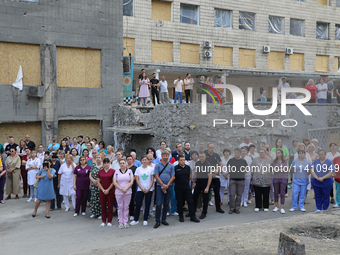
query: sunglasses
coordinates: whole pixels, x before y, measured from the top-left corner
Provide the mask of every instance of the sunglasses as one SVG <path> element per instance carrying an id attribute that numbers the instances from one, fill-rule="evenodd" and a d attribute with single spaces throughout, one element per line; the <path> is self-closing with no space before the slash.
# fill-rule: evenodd
<path id="1" fill-rule="evenodd" d="M 10 152 L 14 152 L 16 151 L 11 150 Z"/>

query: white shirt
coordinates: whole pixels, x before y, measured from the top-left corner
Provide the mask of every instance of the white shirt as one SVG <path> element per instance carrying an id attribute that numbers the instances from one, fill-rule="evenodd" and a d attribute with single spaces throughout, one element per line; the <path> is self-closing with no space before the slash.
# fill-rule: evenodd
<path id="1" fill-rule="evenodd" d="M 247 144 L 244 142 L 240 144 L 239 148 L 246 147 L 250 146 L 252 143 Z"/>
<path id="2" fill-rule="evenodd" d="M 281 83 L 280 85 L 279 83 L 278 89 L 282 90 L 282 88 L 290 88 L 290 87 L 289 83 L 284 83 L 286 84 Z M 278 92 L 279 95 L 281 95 L 281 92 Z M 288 94 L 287 92 L 286 95 Z"/>
<path id="3" fill-rule="evenodd" d="M 256 151 L 253 156 L 250 152 L 249 152 L 248 156 L 252 158 L 253 159 L 257 157 L 259 157 L 259 155 Z"/>
<path id="4" fill-rule="evenodd" d="M 164 82 L 161 80 L 160 82 L 159 80 L 160 90 L 161 94 L 163 92 L 168 92 L 167 88 L 168 86 L 168 84 L 166 80 Z"/>
<path id="5" fill-rule="evenodd" d="M 139 181 L 143 189 L 149 189 L 151 182 L 151 177 L 154 173 L 154 169 L 151 167 L 144 168 L 141 166 L 142 167 L 138 167 L 135 172 L 135 176 L 137 176 L 139 177 Z M 137 186 L 137 191 L 142 191 L 138 184 Z M 153 191 L 153 185 L 150 190 L 151 191 Z"/>
<path id="6" fill-rule="evenodd" d="M 73 168 L 71 164 L 69 168 L 68 168 L 66 163 L 63 163 L 60 168 L 58 174 L 61 175 L 60 182 L 60 189 L 59 191 L 60 195 L 70 196 L 75 195 L 75 192 L 73 188 L 73 178 L 74 174 L 73 173 Z M 74 167 L 76 167 L 76 166 L 73 162 Z"/>
<path id="7" fill-rule="evenodd" d="M 336 153 L 333 157 L 332 152 L 328 152 L 326 155 L 326 159 L 328 159 L 332 161 L 333 163 L 334 158 L 340 156 L 340 153 L 338 152 L 336 152 Z"/>
<path id="8" fill-rule="evenodd" d="M 326 83 L 322 84 L 324 85 L 318 84 L 316 86 L 317 90 L 326 89 L 325 91 L 319 91 L 317 94 L 318 99 L 327 99 L 327 91 L 328 87 Z"/>
<path id="9" fill-rule="evenodd" d="M 40 160 L 40 162 L 43 162 L 44 160 L 44 156 L 45 152 L 40 153 L 38 152 L 37 151 L 37 156 Z"/>
<path id="10" fill-rule="evenodd" d="M 116 160 L 114 160 L 110 166 L 110 168 L 114 169 L 114 170 L 118 171 L 120 168 L 119 162 Z"/>
<path id="11" fill-rule="evenodd" d="M 177 78 L 175 81 L 174 79 L 175 92 L 183 92 L 183 88 L 182 90 L 183 85 L 183 81 L 181 79 L 179 82 Z M 176 83 L 177 80 L 177 85 Z"/>
<path id="12" fill-rule="evenodd" d="M 37 167 L 34 169 L 32 169 L 27 172 L 27 181 L 28 185 L 34 185 L 36 179 L 36 175 L 39 171 L 40 170 L 42 161 L 37 157 L 34 160 L 31 158 L 28 159 L 25 167 L 26 171 L 29 167 Z"/>

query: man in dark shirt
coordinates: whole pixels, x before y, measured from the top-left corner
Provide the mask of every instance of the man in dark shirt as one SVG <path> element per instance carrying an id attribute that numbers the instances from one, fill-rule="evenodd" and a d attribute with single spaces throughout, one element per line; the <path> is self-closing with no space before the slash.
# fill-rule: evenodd
<path id="1" fill-rule="evenodd" d="M 15 149 L 16 152 L 17 150 L 18 145 L 14 142 L 14 140 L 13 136 L 9 136 L 8 139 L 9 137 L 9 143 L 5 148 L 5 154 L 6 152 L 7 156 L 10 156 L 10 149 L 13 149 L 11 148 Z"/>
<path id="2" fill-rule="evenodd" d="M 245 174 L 248 166 L 246 160 L 242 159 L 241 156 L 241 151 L 238 147 L 234 151 L 234 158 L 231 158 L 228 162 L 227 167 L 228 171 L 227 173 L 223 173 L 226 178 L 228 173 L 230 176 L 229 187 L 230 209 L 229 214 L 232 214 L 234 212 L 238 214 L 240 213 L 239 209 L 240 209 L 242 195 L 243 193 L 245 182 Z"/>
<path id="3" fill-rule="evenodd" d="M 156 73 L 153 73 L 153 77 L 150 81 L 151 85 L 151 90 L 152 98 L 154 106 L 156 105 L 155 102 L 155 95 L 157 99 L 157 104 L 160 104 L 159 99 L 159 93 L 158 89 L 159 85 L 159 81 L 156 77 Z"/>
<path id="4" fill-rule="evenodd" d="M 212 174 L 212 182 L 210 188 L 214 189 L 215 199 L 216 212 L 223 213 L 225 212 L 221 209 L 220 184 L 219 175 L 219 173 L 222 168 L 223 170 L 223 165 L 220 156 L 216 153 L 214 153 L 214 144 L 210 143 L 209 143 L 207 147 L 206 154 L 206 160 L 213 166 L 215 170 Z"/>
<path id="5" fill-rule="evenodd" d="M 201 216 L 198 218 L 203 219 L 206 217 L 209 199 L 209 195 L 208 195 L 212 179 L 212 173 L 211 175 L 210 170 L 211 164 L 207 161 L 206 160 L 206 155 L 204 152 L 199 154 L 199 161 L 196 162 L 194 176 L 193 180 L 194 179 L 192 188 L 194 188 L 194 203 L 195 211 L 196 211 L 199 195 L 200 197 L 201 192 L 203 192 L 203 210 Z M 196 183 L 195 187 L 194 183 Z"/>
<path id="6" fill-rule="evenodd" d="M 193 199 L 190 184 L 191 174 L 191 170 L 189 166 L 185 164 L 185 156 L 183 155 L 179 155 L 178 160 L 178 165 L 175 166 L 175 193 L 178 205 L 179 220 L 180 222 L 184 222 L 183 208 L 182 203 L 183 205 L 185 200 L 186 200 L 188 204 L 189 210 L 190 220 L 194 222 L 201 222 L 196 218 L 195 213 L 195 211 Z"/>
<path id="7" fill-rule="evenodd" d="M 181 143 L 177 143 L 176 146 L 176 151 L 174 151 L 172 152 L 172 156 L 177 162 L 178 158 L 178 155 L 183 152 L 183 147 Z"/>
<path id="8" fill-rule="evenodd" d="M 59 192 L 58 185 L 58 174 L 61 164 L 60 166 L 60 162 L 58 159 L 57 161 L 58 157 L 57 153 L 53 153 L 52 156 L 52 168 L 55 169 L 55 176 L 53 179 L 53 184 L 56 198 L 57 202 L 57 209 L 61 211 L 61 207 L 62 197 Z M 52 199 L 51 202 L 50 210 L 52 210 L 52 212 L 55 208 L 55 199 Z"/>
<path id="9" fill-rule="evenodd" d="M 185 150 L 184 149 L 185 156 L 185 160 L 190 161 L 191 159 L 191 146 L 190 142 L 185 142 L 184 146 Z"/>
<path id="10" fill-rule="evenodd" d="M 35 143 L 30 140 L 30 136 L 28 135 L 25 136 L 26 147 L 30 148 L 31 152 L 33 149 L 34 151 L 36 146 Z"/>

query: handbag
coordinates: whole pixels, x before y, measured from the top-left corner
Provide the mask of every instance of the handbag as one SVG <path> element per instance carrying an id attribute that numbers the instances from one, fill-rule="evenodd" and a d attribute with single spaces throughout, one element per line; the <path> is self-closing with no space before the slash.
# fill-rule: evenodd
<path id="1" fill-rule="evenodd" d="M 39 183 L 40 179 L 41 178 L 37 179 L 36 179 L 33 185 L 35 188 L 38 188 Z M 41 172 L 42 174 L 42 171 Z M 38 174 L 39 174 L 39 173 L 38 172 Z"/>

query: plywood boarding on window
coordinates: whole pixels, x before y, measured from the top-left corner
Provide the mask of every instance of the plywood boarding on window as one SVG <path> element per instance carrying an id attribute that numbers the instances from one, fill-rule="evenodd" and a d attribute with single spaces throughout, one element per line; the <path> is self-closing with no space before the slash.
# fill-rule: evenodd
<path id="1" fill-rule="evenodd" d="M 101 86 L 101 51 L 96 49 L 71 48 L 65 47 L 57 47 L 57 83 L 58 87 L 77 87 L 100 88 Z"/>
<path id="2" fill-rule="evenodd" d="M 182 43 L 180 45 L 180 62 L 185 63 L 199 63 L 200 59 L 200 45 L 196 44 L 192 44 Z"/>
<path id="3" fill-rule="evenodd" d="M 173 60 L 173 44 L 172 42 L 158 41 L 152 41 L 152 61 L 168 62 L 172 62 Z"/>
<path id="4" fill-rule="evenodd" d="M 317 4 L 320 5 L 328 5 L 328 0 L 317 0 Z"/>
<path id="5" fill-rule="evenodd" d="M 249 67 L 254 68 L 255 66 L 255 50 L 251 49 L 246 49 L 240 48 L 239 51 L 239 67 Z"/>
<path id="6" fill-rule="evenodd" d="M 133 56 L 135 55 L 135 39 L 133 38 L 123 38 L 123 48 L 124 46 L 123 56 L 129 56 L 129 54 L 130 52 L 132 57 Z"/>
<path id="7" fill-rule="evenodd" d="M 58 122 L 58 141 L 60 141 L 67 136 L 71 136 L 71 140 L 73 137 L 77 137 L 80 135 L 85 136 L 83 137 L 88 136 L 92 139 L 92 138 L 96 138 L 99 142 L 101 139 L 101 135 L 99 134 L 101 129 L 100 126 L 100 121 L 98 120 L 63 120 Z"/>
<path id="8" fill-rule="evenodd" d="M 40 53 L 40 46 L 38 45 L 25 44 L 13 43 L 8 43 L 0 42 L 0 84 L 12 84 L 16 80 L 20 65 L 22 66 L 23 74 L 23 85 L 41 85 L 41 76 Z"/>
<path id="9" fill-rule="evenodd" d="M 152 11 L 151 18 L 155 20 L 170 21 L 171 21 L 171 2 L 160 1 L 156 0 L 152 0 Z"/>
<path id="10" fill-rule="evenodd" d="M 334 72 L 338 72 L 338 67 L 339 69 L 338 62 L 338 57 L 334 57 Z"/>
<path id="11" fill-rule="evenodd" d="M 15 140 L 15 143 L 19 144 L 20 140 L 25 138 L 26 134 L 30 135 L 31 140 L 38 146 L 42 142 L 41 131 L 41 122 L 25 122 L 21 123 L 1 123 L 0 126 L 0 143 L 4 144 L 5 143 L 7 142 L 7 137 L 9 136 L 13 136 Z"/>
<path id="12" fill-rule="evenodd" d="M 225 47 L 215 46 L 214 49 L 214 65 L 220 65 L 231 66 L 232 64 L 232 62 L 233 48 L 229 47 Z"/>
<path id="13" fill-rule="evenodd" d="M 284 69 L 284 54 L 285 53 L 281 52 L 272 51 L 268 53 L 268 69 Z"/>
<path id="14" fill-rule="evenodd" d="M 304 69 L 304 54 L 300 53 L 295 53 L 291 55 L 290 54 L 289 61 L 289 68 L 290 70 L 303 71 Z"/>
<path id="15" fill-rule="evenodd" d="M 316 71 L 328 72 L 329 70 L 329 56 L 325 55 L 316 55 L 316 59 L 315 68 Z"/>

